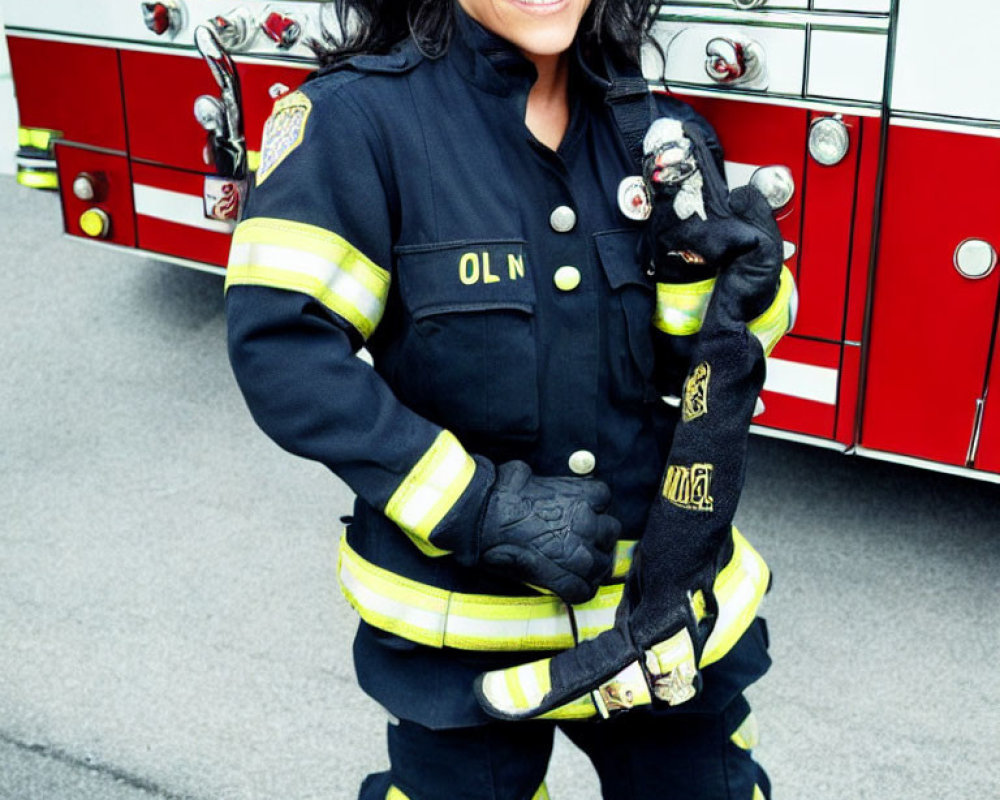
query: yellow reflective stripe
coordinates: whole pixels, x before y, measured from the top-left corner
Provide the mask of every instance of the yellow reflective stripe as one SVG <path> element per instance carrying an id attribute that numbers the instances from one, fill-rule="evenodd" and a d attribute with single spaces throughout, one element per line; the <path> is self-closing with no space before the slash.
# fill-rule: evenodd
<path id="1" fill-rule="evenodd" d="M 261 217 L 247 220 L 239 224 L 234 232 L 226 278 L 226 289 L 234 285 L 257 285 L 306 293 L 349 322 L 366 340 L 376 328 L 384 311 L 390 283 L 389 273 L 336 233 L 316 226 L 285 220 Z"/>
<path id="2" fill-rule="evenodd" d="M 623 579 L 627 574 L 631 567 L 634 551 L 637 541 L 635 540 L 622 540 L 617 542 L 615 552 L 613 558 L 613 564 L 611 576 L 614 579 Z"/>
<path id="3" fill-rule="evenodd" d="M 546 595 L 516 597 L 468 594 L 448 591 L 401 576 L 370 563 L 355 552 L 343 537 L 340 544 L 338 574 L 344 596 L 366 622 L 389 632 L 428 646 L 485 651 L 514 651 L 563 649 L 574 645 L 573 631 L 566 607 L 557 597 Z M 581 630 L 591 637 L 611 627 L 621 594 L 621 585 L 600 587 L 595 599 L 574 607 Z"/>
<path id="4" fill-rule="evenodd" d="M 757 746 L 759 742 L 759 733 L 757 720 L 753 712 L 750 712 L 737 729 L 730 737 L 731 741 L 738 747 L 744 750 L 750 750 Z"/>
<path id="5" fill-rule="evenodd" d="M 521 668 L 518 668 L 505 671 L 504 675 L 508 694 L 515 709 L 522 710 L 532 707 L 521 685 L 521 679 L 529 676 L 533 676 L 533 670 L 530 669 L 526 671 Z M 527 675 L 521 674 L 527 672 Z"/>
<path id="6" fill-rule="evenodd" d="M 444 646 L 444 636 L 450 592 L 404 578 L 362 559 L 348 544 L 345 537 L 341 541 L 338 560 L 338 576 L 341 588 L 347 600 L 369 624 L 421 644 L 439 648 Z"/>
<path id="7" fill-rule="evenodd" d="M 705 646 L 699 664 L 702 668 L 719 660 L 728 653 L 753 622 L 768 586 L 770 575 L 767 565 L 761 556 L 733 526 L 732 531 L 734 551 L 729 563 L 719 572 L 712 586 L 718 608 L 718 616 Z"/>
<path id="8" fill-rule="evenodd" d="M 683 628 L 668 639 L 655 644 L 647 651 L 647 655 L 652 654 L 655 658 L 658 669 L 654 671 L 658 675 L 668 675 L 679 665 L 684 662 L 694 662 L 694 646 L 688 628 Z"/>
<path id="9" fill-rule="evenodd" d="M 549 672 L 550 658 L 547 658 L 506 669 L 487 673 L 484 677 L 483 692 L 493 701 L 495 695 L 499 700 L 501 709 L 509 713 L 514 713 L 537 707 L 551 688 Z"/>
<path id="10" fill-rule="evenodd" d="M 690 604 L 696 620 L 700 623 L 707 615 L 707 602 L 702 590 L 698 589 L 690 596 Z"/>
<path id="11" fill-rule="evenodd" d="M 763 314 L 751 321 L 748 325 L 749 330 L 759 338 L 764 348 L 765 355 L 770 355 L 775 346 L 780 339 L 793 325 L 797 291 L 792 273 L 788 268 L 783 266 L 780 277 L 777 295 L 771 305 Z"/>
<path id="12" fill-rule="evenodd" d="M 656 306 L 653 319 L 653 325 L 662 332 L 673 335 L 690 335 L 699 332 L 716 279 L 711 278 L 702 281 L 685 284 L 675 284 L 657 283 L 656 288 Z"/>
<path id="13" fill-rule="evenodd" d="M 595 597 L 584 603 L 573 606 L 574 613 L 579 639 L 584 640 L 594 638 L 602 632 L 613 626 L 615 611 L 621 599 L 622 584 L 611 584 L 599 587 Z"/>
<path id="14" fill-rule="evenodd" d="M 553 710 L 538 716 L 537 719 L 566 720 L 579 720 L 591 718 L 598 713 L 594 702 L 592 693 L 588 693 Z"/>
<path id="15" fill-rule="evenodd" d="M 41 150 L 48 151 L 54 139 L 61 137 L 61 132 L 49 129 L 18 127 L 18 143 L 19 147 L 29 147 Z"/>
<path id="16" fill-rule="evenodd" d="M 261 152 L 254 150 L 247 150 L 247 163 L 248 169 L 252 172 L 256 172 L 259 168 L 261 157 Z"/>
<path id="17" fill-rule="evenodd" d="M 656 328 L 665 333 L 679 336 L 692 335 L 700 330 L 714 285 L 715 278 L 691 284 L 657 284 L 657 301 L 653 323 Z M 784 265 L 780 273 L 778 290 L 775 299 L 765 312 L 748 323 L 749 330 L 761 340 L 766 356 L 770 354 L 779 340 L 794 324 L 797 292 L 791 271 Z"/>
<path id="18" fill-rule="evenodd" d="M 38 170 L 19 167 L 17 171 L 16 179 L 19 184 L 34 189 L 54 189 L 58 188 L 58 176 L 55 170 Z"/>
<path id="19" fill-rule="evenodd" d="M 385 514 L 405 532 L 423 553 L 430 556 L 442 556 L 448 552 L 429 543 L 430 536 L 435 527 L 453 506 L 472 480 L 475 470 L 475 462 L 450 431 L 442 430 L 429 448 L 398 486 L 385 507 Z"/>
<path id="20" fill-rule="evenodd" d="M 563 649 L 574 645 L 573 628 L 565 605 L 553 595 L 499 596 L 451 592 L 392 573 L 365 560 L 348 545 L 345 536 L 340 545 L 338 573 L 343 594 L 366 622 L 396 635 L 429 646 L 484 651 L 519 651 Z M 722 658 L 752 623 L 767 586 L 769 571 L 762 558 L 734 528 L 734 556 L 715 579 L 714 592 L 720 611 L 700 662 L 703 667 Z M 594 599 L 572 607 L 580 640 L 589 639 L 612 627 L 623 587 L 619 583 L 600 587 Z"/>
<path id="21" fill-rule="evenodd" d="M 767 800 L 766 796 L 759 786 L 755 784 L 754 789 L 752 800 Z"/>
<path id="22" fill-rule="evenodd" d="M 385 800 L 409 800 L 408 796 L 395 786 L 390 786 L 385 796 Z M 550 800 L 550 796 L 544 783 L 544 781 L 533 796 L 531 800 Z"/>

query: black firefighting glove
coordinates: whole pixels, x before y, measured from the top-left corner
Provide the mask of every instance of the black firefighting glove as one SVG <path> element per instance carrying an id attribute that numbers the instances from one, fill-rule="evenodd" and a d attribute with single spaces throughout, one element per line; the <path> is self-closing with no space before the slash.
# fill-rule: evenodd
<path id="1" fill-rule="evenodd" d="M 538 477 L 525 462 L 513 461 L 498 466 L 494 484 L 487 498 L 480 526 L 478 565 L 496 574 L 551 591 L 567 603 L 581 603 L 591 598 L 600 584 L 610 573 L 615 545 L 621 533 L 621 524 L 605 512 L 612 498 L 607 485 L 590 478 Z"/>
<path id="2" fill-rule="evenodd" d="M 691 700 L 700 689 L 700 667 L 722 657 L 750 625 L 767 584 L 768 573 L 763 563 L 747 571 L 746 593 L 732 590 L 731 578 L 720 575 L 724 565 L 735 564 L 730 575 L 740 572 L 740 563 L 756 555 L 731 526 L 743 484 L 749 424 L 765 373 L 763 346 L 745 324 L 758 309 L 764 286 L 773 286 L 771 271 L 757 263 L 759 243 L 737 255 L 720 273 L 692 354 L 692 367 L 683 388 L 681 420 L 676 429 L 659 494 L 654 501 L 626 585 L 613 628 L 557 656 L 480 676 L 476 684 L 477 698 L 488 714 L 505 719 L 605 716 L 643 704 L 658 702 L 675 705 Z M 748 229 L 763 210 L 751 189 L 735 195 L 731 207 Z M 719 637 L 711 635 L 720 620 Z M 711 637 L 712 652 L 705 651 Z"/>
<path id="3" fill-rule="evenodd" d="M 739 295 L 748 322 L 766 311 L 777 293 L 783 253 L 782 238 L 765 199 L 752 187 L 740 187 L 731 193 L 699 127 L 661 118 L 652 125 L 645 139 L 644 178 L 654 202 L 643 245 L 643 254 L 652 268 L 661 296 L 675 299 L 676 306 L 658 318 L 654 341 L 659 369 L 657 381 L 660 393 L 677 396 L 690 363 L 698 319 L 711 288 L 709 282 L 738 257 L 751 255 L 737 273 L 742 284 Z"/>

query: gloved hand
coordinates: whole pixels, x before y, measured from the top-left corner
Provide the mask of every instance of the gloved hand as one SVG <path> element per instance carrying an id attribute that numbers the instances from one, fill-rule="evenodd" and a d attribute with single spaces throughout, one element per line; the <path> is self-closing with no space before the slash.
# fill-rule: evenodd
<path id="1" fill-rule="evenodd" d="M 729 291 L 730 316 L 739 314 L 745 323 L 757 317 L 769 307 L 778 291 L 784 243 L 765 198 L 752 186 L 739 187 L 731 193 L 699 127 L 664 118 L 654 122 L 645 139 L 644 176 L 653 199 L 653 208 L 646 234 L 645 251 L 660 287 L 656 325 L 663 335 L 653 337 L 661 370 L 658 380 L 661 393 L 677 395 L 689 365 L 695 338 L 712 292 L 712 280 L 739 258 L 739 268 L 728 272 L 732 279 Z"/>
<path id="2" fill-rule="evenodd" d="M 653 123 L 644 140 L 644 178 L 652 196 L 653 206 L 647 230 L 651 260 L 659 283 L 687 283 L 713 277 L 736 257 L 756 247 L 760 232 L 743 220 L 735 216 L 730 206 L 730 194 L 726 180 L 711 153 L 702 131 L 696 126 L 661 117 Z"/>
<path id="3" fill-rule="evenodd" d="M 480 527 L 478 564 L 492 572 L 549 590 L 568 603 L 581 603 L 591 598 L 611 570 L 615 544 L 621 533 L 620 522 L 604 512 L 612 499 L 608 487 L 600 481 L 584 478 L 538 477 L 525 462 L 513 461 L 498 466 L 494 485 L 487 498 Z"/>

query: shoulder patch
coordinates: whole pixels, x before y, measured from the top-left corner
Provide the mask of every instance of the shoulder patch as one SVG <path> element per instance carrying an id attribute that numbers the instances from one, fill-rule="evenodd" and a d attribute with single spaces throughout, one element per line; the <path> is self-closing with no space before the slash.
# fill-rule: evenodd
<path id="1" fill-rule="evenodd" d="M 260 186 L 282 161 L 302 142 L 306 123 L 312 108 L 312 103 L 302 91 L 296 91 L 276 101 L 271 115 L 265 124 L 259 167 L 256 174 L 256 185 Z"/>

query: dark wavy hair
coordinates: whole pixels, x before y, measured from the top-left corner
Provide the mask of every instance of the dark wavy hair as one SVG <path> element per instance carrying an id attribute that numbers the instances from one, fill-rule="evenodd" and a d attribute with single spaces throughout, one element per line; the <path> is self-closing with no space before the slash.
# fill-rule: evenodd
<path id="1" fill-rule="evenodd" d="M 446 51 L 455 27 L 455 0 L 333 0 L 340 35 L 327 35 L 323 42 L 313 41 L 312 46 L 322 67 L 332 67 L 355 54 L 383 54 L 408 37 L 412 37 L 418 47 L 427 57 L 436 58 Z M 647 0 L 592 0 L 581 22 L 580 33 L 584 47 L 589 50 L 600 48 L 613 58 L 638 66 L 641 46 L 646 41 L 660 3 Z"/>

